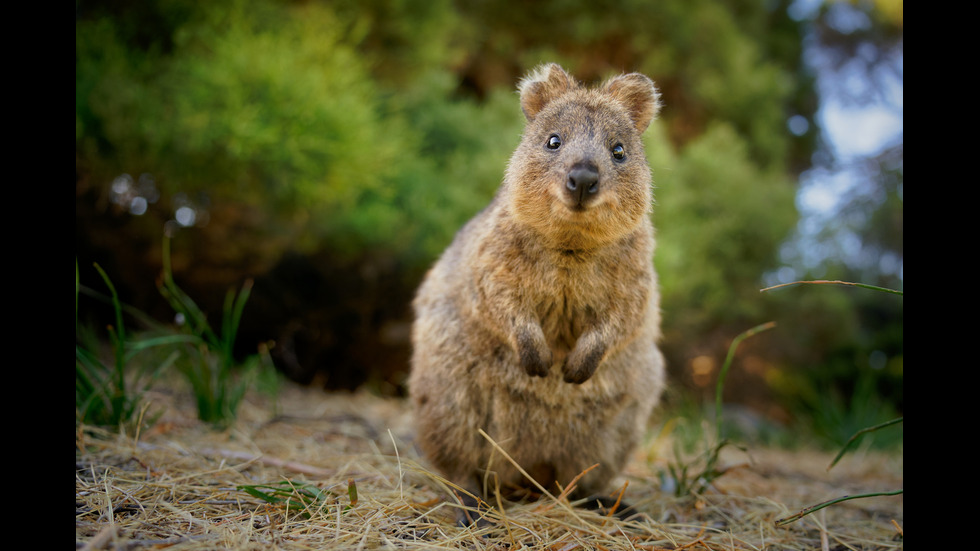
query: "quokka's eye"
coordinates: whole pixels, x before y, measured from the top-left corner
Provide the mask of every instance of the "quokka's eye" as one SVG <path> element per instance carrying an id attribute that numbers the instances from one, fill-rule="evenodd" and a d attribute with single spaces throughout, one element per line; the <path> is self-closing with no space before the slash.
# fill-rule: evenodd
<path id="1" fill-rule="evenodd" d="M 557 135 L 553 134 L 548 139 L 547 144 L 546 144 L 548 148 L 553 150 L 557 150 L 562 144 L 561 138 Z"/>
<path id="2" fill-rule="evenodd" d="M 626 157 L 626 153 L 624 147 L 620 144 L 616 144 L 611 150 L 613 158 L 620 161 L 624 160 Z"/>

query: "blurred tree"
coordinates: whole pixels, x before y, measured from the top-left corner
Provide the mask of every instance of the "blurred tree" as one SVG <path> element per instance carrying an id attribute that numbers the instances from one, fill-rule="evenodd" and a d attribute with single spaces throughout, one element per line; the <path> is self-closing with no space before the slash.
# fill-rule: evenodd
<path id="1" fill-rule="evenodd" d="M 252 295 L 254 304 L 298 306 L 288 313 L 263 311 L 257 319 L 246 315 L 242 330 L 282 341 L 275 351 L 285 361 L 297 355 L 283 348 L 296 334 L 281 327 L 303 326 L 315 353 L 310 361 L 321 365 L 292 366 L 305 377 L 319 369 L 348 373 L 335 378 L 345 387 L 365 381 L 366 366 L 347 361 L 355 347 L 370 347 L 387 318 L 405 319 L 410 294 L 422 271 L 457 230 L 492 194 L 520 131 L 520 109 L 511 109 L 505 93 L 492 93 L 482 105 L 455 95 L 450 73 L 426 58 L 415 60 L 426 65 L 402 88 L 408 76 L 385 72 L 388 48 L 401 48 L 407 39 L 422 52 L 440 52 L 452 27 L 418 36 L 374 14 L 381 6 L 328 5 L 244 0 L 220 5 L 172 2 L 120 6 L 112 2 L 83 4 L 76 26 L 76 252 L 84 257 L 116 257 L 128 254 L 117 230 L 125 225 L 142 241 L 167 227 L 208 227 L 180 232 L 175 243 L 175 269 L 189 288 L 204 288 L 208 296 L 248 275 L 293 279 L 304 274 L 327 289 L 297 288 L 271 281 Z M 127 264 L 159 265 L 159 248 L 151 245 L 147 252 L 111 265 L 131 276 L 118 278 L 124 288 L 151 287 L 146 271 L 129 268 Z M 439 28 L 453 13 L 448 5 L 415 13 L 410 6 L 398 4 L 421 27 Z M 390 279 L 401 292 L 377 297 L 378 286 L 351 284 L 350 272 L 365 280 Z M 128 184 L 130 172 L 152 183 L 148 188 Z M 316 306 L 293 295 L 323 296 Z M 310 257 L 306 267 L 297 266 L 296 257 Z M 378 38 L 389 33 L 405 40 Z"/>
<path id="2" fill-rule="evenodd" d="M 786 265 L 777 279 L 834 279 L 863 282 L 895 289 L 903 289 L 903 133 L 902 129 L 903 17 L 902 0 L 802 2 L 796 16 L 808 26 L 806 58 L 815 71 L 825 118 L 834 111 L 855 118 L 862 112 L 877 113 L 879 119 L 899 121 L 882 143 L 868 143 L 853 138 L 876 135 L 875 123 L 870 120 L 867 129 L 851 123 L 857 136 L 824 135 L 814 155 L 813 167 L 802 175 L 803 204 L 811 194 L 822 198 L 819 209 L 807 206 L 797 233 L 785 243 L 782 256 Z M 901 298 L 881 293 L 826 288 L 793 290 L 791 296 L 802 299 L 797 306 L 785 305 L 786 332 L 793 337 L 778 354 L 783 364 L 769 375 L 781 398 L 816 426 L 823 423 L 823 437 L 837 445 L 850 435 L 841 432 L 887 420 L 903 412 L 903 308 Z M 853 143 L 856 149 L 844 148 L 838 142 L 842 138 Z"/>

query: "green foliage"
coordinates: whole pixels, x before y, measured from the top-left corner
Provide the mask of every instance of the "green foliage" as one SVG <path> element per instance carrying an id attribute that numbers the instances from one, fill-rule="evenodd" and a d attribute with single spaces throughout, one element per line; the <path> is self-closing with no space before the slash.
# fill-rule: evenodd
<path id="1" fill-rule="evenodd" d="M 296 250 L 307 251 L 324 245 L 349 255 L 374 246 L 426 261 L 438 253 L 462 222 L 493 194 L 518 133 L 519 109 L 510 104 L 510 114 L 499 119 L 501 101 L 487 110 L 469 99 L 452 100 L 452 84 L 444 70 L 424 70 L 394 96 L 369 73 L 373 61 L 358 50 L 359 42 L 376 40 L 375 27 L 406 39 L 410 34 L 386 18 L 339 5 L 336 10 L 318 4 L 290 5 L 243 0 L 235 3 L 194 7 L 170 29 L 173 48 L 164 54 L 157 46 L 142 50 L 127 42 L 118 17 L 93 17 L 77 24 L 76 142 L 93 169 L 111 179 L 113 170 L 152 171 L 166 194 L 207 191 L 214 201 L 261 205 L 273 213 L 272 223 L 255 231 L 282 233 Z M 446 18 L 433 7 L 411 17 L 418 19 L 431 12 L 430 28 Z M 438 41 L 425 50 L 436 52 Z"/>
<path id="2" fill-rule="evenodd" d="M 287 480 L 272 484 L 250 485 L 240 485 L 237 489 L 271 504 L 280 505 L 289 510 L 296 510 L 308 518 L 333 503 L 337 502 L 337 497 L 334 493 L 327 490 L 323 490 L 312 484 Z M 355 507 L 358 500 L 356 484 L 353 479 L 348 479 L 348 492 L 349 504 L 342 509 L 346 511 Z"/>
<path id="3" fill-rule="evenodd" d="M 690 460 L 684 458 L 682 452 L 683 444 L 679 441 L 675 442 L 674 449 L 675 459 L 668 464 L 667 472 L 661 475 L 665 482 L 669 476 L 669 486 L 673 487 L 675 495 L 681 496 L 700 493 L 726 472 L 719 464 L 720 456 L 723 449 L 729 446 L 737 446 L 725 435 L 722 414 L 722 400 L 725 378 L 730 368 L 737 349 L 741 342 L 763 331 L 771 329 L 775 325 L 770 322 L 756 326 L 737 335 L 731 343 L 718 379 L 715 392 L 715 407 L 713 443 L 708 444 L 702 453 Z"/>
<path id="4" fill-rule="evenodd" d="M 112 360 L 111 365 L 106 365 L 101 358 L 100 349 L 101 345 L 99 337 L 78 324 L 78 296 L 81 289 L 77 261 L 76 264 L 76 423 L 117 426 L 142 422 L 140 418 L 144 413 L 143 395 L 149 386 L 154 374 L 172 364 L 176 358 L 172 353 L 150 373 L 131 368 L 133 355 L 159 344 L 153 339 L 129 339 L 123 319 L 123 307 L 115 288 L 105 271 L 96 263 L 96 269 L 109 291 L 115 322 L 107 327 Z"/>
<path id="5" fill-rule="evenodd" d="M 722 399 L 725 380 L 730 369 L 736 351 L 739 345 L 742 341 L 755 335 L 763 331 L 767 331 L 776 325 L 772 322 L 768 322 L 754 327 L 736 336 L 731 343 L 716 384 L 715 397 L 715 421 L 717 429 L 717 439 L 722 442 L 724 438 L 722 419 Z"/>
<path id="6" fill-rule="evenodd" d="M 120 13 L 93 9 L 76 23 L 76 145 L 92 170 L 109 180 L 120 172 L 153 172 L 166 195 L 207 190 L 214 200 L 260 204 L 278 213 L 264 231 L 281 233 L 300 251 L 325 244 L 349 253 L 376 246 L 425 264 L 438 253 L 459 226 L 492 196 L 523 124 L 513 91 L 516 74 L 479 91 L 481 100 L 458 95 L 459 76 L 451 70 L 467 53 L 492 38 L 495 49 L 511 43 L 525 70 L 546 58 L 568 58 L 575 71 L 575 56 L 548 47 L 554 36 L 578 35 L 559 46 L 585 51 L 630 27 L 636 42 L 628 48 L 650 55 L 636 68 L 660 78 L 682 69 L 696 72 L 677 76 L 703 84 L 694 101 L 717 118 L 730 119 L 745 147 L 769 150 L 749 156 L 778 158 L 786 146 L 759 144 L 761 136 L 782 140 L 783 108 L 789 96 L 778 64 L 760 62 L 765 53 L 743 25 L 764 26 L 765 10 L 742 7 L 739 19 L 732 19 L 726 6 L 702 2 L 692 9 L 683 2 L 630 5 L 631 18 L 586 4 L 557 3 L 513 11 L 495 3 L 456 5 L 447 1 L 426 3 L 389 1 L 288 4 L 253 0 L 219 4 L 152 3 Z M 691 50 L 683 43 L 699 40 L 694 20 L 712 28 L 712 39 Z M 141 36 L 138 27 L 154 20 L 156 36 Z M 724 79 L 739 78 L 752 86 L 735 86 Z M 641 30 L 649 23 L 665 35 Z M 675 121 L 678 104 L 665 115 Z M 662 62 L 689 58 L 693 63 Z"/>
<path id="7" fill-rule="evenodd" d="M 115 322 L 107 328 L 113 359 L 112 365 L 106 365 L 100 358 L 98 337 L 78 326 L 78 294 L 81 289 L 76 265 L 76 421 L 90 424 L 117 425 L 134 422 L 143 412 L 142 397 L 156 375 L 172 367 L 178 369 L 190 384 L 196 400 L 200 419 L 221 426 L 233 420 L 245 391 L 263 374 L 275 373 L 265 350 L 240 362 L 234 356 L 234 345 L 238 329 L 251 289 L 251 281 L 246 282 L 240 293 L 227 292 L 220 331 L 215 331 L 194 301 L 175 284 L 171 270 L 169 240 L 164 240 L 164 268 L 159 290 L 184 322 L 184 330 L 176 333 L 170 330 L 148 332 L 136 338 L 128 338 L 123 315 L 124 308 L 109 277 L 99 265 L 94 265 L 110 292 Z M 148 372 L 132 361 L 136 354 L 151 349 L 166 350 L 165 359 L 151 358 L 145 362 L 152 367 Z M 265 385 L 275 391 L 276 380 L 264 377 Z"/>
<path id="8" fill-rule="evenodd" d="M 879 418 L 889 413 L 880 410 L 888 410 L 889 403 L 882 404 L 880 400 L 876 400 L 873 391 L 869 392 L 866 388 L 862 388 L 851 397 L 859 406 L 854 403 L 849 407 L 844 409 L 827 407 L 827 411 L 843 411 L 843 418 L 832 419 L 829 424 L 818 423 L 817 426 L 830 426 L 843 427 L 847 425 L 847 421 L 865 414 L 860 420 L 863 423 L 872 418 Z M 865 494 L 844 496 L 819 503 L 805 508 L 794 515 L 776 520 L 776 526 L 780 526 L 794 522 L 816 511 L 848 500 L 875 497 L 901 495 L 905 490 L 892 490 L 894 491 L 874 492 Z M 850 431 L 854 433 L 840 446 L 840 450 L 826 469 L 830 470 L 842 458 L 852 444 L 864 436 L 903 422 L 903 418 L 899 417 L 875 423 L 868 423 L 856 430 Z M 841 281 L 807 281 L 795 283 L 832 284 L 851 285 L 876 291 L 904 296 L 904 292 L 872 285 L 860 284 Z"/>
<path id="9" fill-rule="evenodd" d="M 122 323 L 122 309 L 115 290 L 105 273 L 96 264 L 96 268 L 110 290 L 118 331 L 108 326 L 114 361 L 112 366 L 106 366 L 91 348 L 98 347 L 97 341 L 87 347 L 76 344 L 76 420 L 90 420 L 95 423 L 116 425 L 131 418 L 136 410 L 137 401 L 127 393 L 124 369 L 125 363 L 125 355 L 124 344 L 125 334 Z M 78 332 L 77 309 L 79 288 L 78 266 L 76 261 L 76 336 Z"/>
<path id="10" fill-rule="evenodd" d="M 666 306 L 682 315 L 667 318 L 684 331 L 683 317 L 725 315 L 739 322 L 746 303 L 738 294 L 757 285 L 760 272 L 773 264 L 777 245 L 794 224 L 793 189 L 782 162 L 788 149 L 784 115 L 798 83 L 789 67 L 795 58 L 757 39 L 759 31 L 770 37 L 796 32 L 785 21 L 775 22 L 760 5 L 721 2 L 630 2 L 617 11 L 585 3 L 547 3 L 514 10 L 497 3 L 340 2 L 330 6 L 242 0 L 228 4 L 150 4 L 148 17 L 163 21 L 159 39 L 147 46 L 120 14 L 96 12 L 76 23 L 76 144 L 106 181 L 121 171 L 153 171 L 166 194 L 207 190 L 213 201 L 261 205 L 275 214 L 255 231 L 279 235 L 290 247 L 304 252 L 322 246 L 348 255 L 378 248 L 422 267 L 441 251 L 461 224 L 487 202 L 500 181 L 507 158 L 517 142 L 523 122 L 513 89 L 517 75 L 536 63 L 557 58 L 588 79 L 620 70 L 642 70 L 661 82 L 667 104 L 664 123 L 648 146 L 652 157 L 670 156 L 675 163 L 657 164 L 659 254 Z M 459 76 L 451 69 L 465 53 L 484 47 L 488 66 L 521 64 L 499 81 L 478 77 L 480 99 L 459 94 Z M 584 63 L 597 44 L 620 42 L 617 46 L 636 62 L 630 67 Z"/>
<path id="11" fill-rule="evenodd" d="M 700 333 L 709 324 L 738 322 L 759 317 L 758 288 L 761 274 L 760 267 L 776 265 L 778 246 L 797 219 L 793 205 L 795 190 L 790 180 L 781 172 L 762 169 L 750 160 L 744 140 L 728 125 L 716 124 L 695 140 L 671 164 L 660 166 L 656 172 L 657 198 L 654 215 L 658 231 L 658 250 L 655 259 L 662 282 L 665 310 L 673 314 L 666 317 L 669 331 Z"/>
<path id="12" fill-rule="evenodd" d="M 235 373 L 238 363 L 233 355 L 235 341 L 240 321 L 251 291 L 252 281 L 247 281 L 237 295 L 230 289 L 226 295 L 220 332 L 214 330 L 197 304 L 175 284 L 171 270 L 169 240 L 164 241 L 163 275 L 159 290 L 183 321 L 187 332 L 168 339 L 173 344 L 184 343 L 186 352 L 177 365 L 190 384 L 197 403 L 198 415 L 201 420 L 221 426 L 227 424 L 235 418 L 239 404 L 254 378 L 263 358 L 255 355 L 249 358 L 239 373 Z"/>
<path id="13" fill-rule="evenodd" d="M 713 121 L 725 121 L 742 137 L 752 159 L 764 168 L 782 168 L 791 145 L 791 139 L 784 130 L 787 111 L 804 111 L 795 103 L 798 86 L 805 85 L 794 72 L 801 46 L 798 26 L 774 16 L 759 3 L 699 1 L 681 1 L 655 3 L 637 2 L 646 17 L 637 18 L 637 25 L 652 24 L 657 32 L 643 34 L 655 41 L 650 45 L 651 55 L 642 68 L 655 75 L 668 75 L 668 82 L 682 84 L 689 95 L 673 122 L 680 123 L 681 116 L 688 119 L 684 124 L 698 124 L 703 132 Z M 787 47 L 781 51 L 773 48 L 773 42 Z"/>
<path id="14" fill-rule="evenodd" d="M 775 521 L 776 526 L 785 525 L 828 506 L 854 499 L 899 495 L 903 494 L 903 490 L 875 492 L 865 494 L 844 496 L 807 507 L 795 514 Z M 852 445 L 867 434 L 875 433 L 891 426 L 903 423 L 903 416 L 876 423 L 869 423 L 858 429 L 840 446 L 840 450 L 828 467 L 828 471 L 839 461 Z M 868 408 L 880 410 L 867 415 L 868 419 L 872 417 L 880 418 L 883 414 L 880 409 L 888 410 L 888 404 L 882 404 L 865 388 L 862 392 L 852 397 L 854 401 L 864 405 L 864 409 L 852 405 L 844 411 L 849 419 L 868 412 Z M 903 296 L 903 292 L 881 287 L 838 281 L 808 281 L 803 283 L 855 285 L 864 288 L 887 293 L 897 294 Z M 839 427 L 844 426 L 847 419 L 834 419 Z M 822 423 L 812 423 L 811 426 L 821 427 L 830 426 Z M 826 408 L 832 410 L 835 408 Z"/>
<path id="15" fill-rule="evenodd" d="M 853 366 L 838 366 L 834 374 L 823 375 L 798 371 L 785 373 L 771 382 L 783 401 L 792 405 L 792 411 L 798 424 L 805 427 L 819 445 L 829 449 L 838 446 L 854 433 L 865 427 L 872 426 L 896 417 L 900 414 L 889 398 L 880 391 L 878 382 L 882 375 L 867 368 L 859 368 L 857 378 L 851 383 L 849 375 L 854 371 Z M 874 446 L 880 448 L 893 448 L 902 442 L 901 434 L 883 433 L 876 436 L 873 441 Z"/>
<path id="16" fill-rule="evenodd" d="M 402 141 L 397 128 L 382 124 L 372 99 L 378 95 L 360 67 L 355 51 L 341 43 L 341 24 L 324 9 L 311 5 L 299 13 L 290 13 L 279 7 L 253 2 L 237 2 L 232 9 L 206 4 L 173 31 L 174 51 L 163 57 L 151 49 L 143 53 L 120 41 L 111 18 L 80 23 L 76 37 L 81 79 L 95 82 L 81 88 L 93 90 L 77 100 L 76 113 L 92 113 L 93 123 L 113 122 L 111 127 L 101 124 L 101 139 L 111 144 L 111 163 L 123 166 L 142 166 L 164 176 L 160 183 L 171 193 L 206 190 L 222 199 L 287 206 L 301 205 L 316 212 L 327 206 L 338 212 L 351 212 L 367 196 L 378 193 Z M 155 71 L 132 70 L 145 65 L 152 66 Z"/>
<path id="17" fill-rule="evenodd" d="M 692 459 L 685 458 L 681 452 L 684 443 L 680 440 L 674 442 L 674 460 L 668 463 L 666 472 L 661 473 L 662 487 L 673 489 L 675 495 L 698 494 L 726 472 L 719 464 L 721 450 L 733 443 L 724 433 L 722 414 L 722 396 L 725 379 L 738 346 L 743 340 L 772 327 L 772 322 L 755 327 L 739 335 L 732 341 L 717 382 L 715 394 L 714 441 L 708 444 L 702 452 Z M 827 468 L 832 468 L 859 438 L 903 422 L 903 417 L 889 418 L 890 412 L 887 404 L 876 398 L 874 390 L 866 385 L 862 385 L 855 392 L 848 407 L 839 407 L 839 404 L 822 401 L 814 408 L 814 413 L 825 415 L 826 419 L 813 420 L 805 425 L 813 430 L 829 429 L 836 433 L 852 434 L 840 447 L 840 451 Z M 904 490 L 896 490 L 846 496 L 826 501 L 806 508 L 793 515 L 775 521 L 776 526 L 788 524 L 823 508 L 853 499 L 900 495 Z M 838 281 L 807 281 L 797 283 L 849 285 L 903 296 L 903 292 L 875 286 Z M 856 429 L 852 428 L 854 422 L 866 423 Z M 825 394 L 816 393 L 817 400 Z M 888 420 L 874 421 L 884 416 Z M 838 444 L 844 439 L 835 439 Z"/>
<path id="18" fill-rule="evenodd" d="M 838 463 L 851 446 L 860 440 L 864 435 L 898 424 L 903 423 L 903 416 L 895 419 L 869 427 L 866 427 L 856 432 L 851 436 L 828 466 L 828 470 Z"/>
<path id="19" fill-rule="evenodd" d="M 794 288 L 791 294 L 797 300 L 796 313 L 787 313 L 784 327 L 788 345 L 820 348 L 819 363 L 809 361 L 806 348 L 794 354 L 790 366 L 773 369 L 765 380 L 777 397 L 820 446 L 836 448 L 851 435 L 865 427 L 876 425 L 900 416 L 903 405 L 903 362 L 901 324 L 901 291 L 875 286 L 837 281 L 805 281 L 806 286 Z M 869 440 L 877 448 L 893 448 L 902 442 L 901 434 L 885 430 Z M 851 337 L 850 341 L 841 342 L 835 331 L 844 332 Z M 832 292 L 826 289 L 827 284 L 846 286 Z M 851 313 L 846 317 L 840 317 L 839 312 Z"/>

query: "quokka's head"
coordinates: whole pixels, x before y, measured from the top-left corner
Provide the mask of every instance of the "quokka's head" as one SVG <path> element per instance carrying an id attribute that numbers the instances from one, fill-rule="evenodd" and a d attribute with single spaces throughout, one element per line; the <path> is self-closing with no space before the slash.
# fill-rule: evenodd
<path id="1" fill-rule="evenodd" d="M 652 201 L 651 176 L 641 137 L 660 109 L 659 94 L 652 80 L 638 73 L 620 75 L 595 88 L 582 86 L 558 65 L 548 64 L 535 69 L 519 83 L 521 106 L 527 121 L 521 142 L 509 163 L 504 185 L 505 196 L 516 219 L 536 229 L 555 246 L 572 249 L 596 247 L 629 234 L 648 216 Z"/>

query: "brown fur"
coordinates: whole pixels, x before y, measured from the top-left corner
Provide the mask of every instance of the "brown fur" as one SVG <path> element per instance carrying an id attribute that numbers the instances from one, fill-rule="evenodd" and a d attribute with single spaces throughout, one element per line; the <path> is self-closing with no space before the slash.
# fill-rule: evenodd
<path id="1" fill-rule="evenodd" d="M 575 497 L 603 491 L 624 466 L 662 392 L 664 362 L 656 344 L 660 336 L 659 294 L 652 262 L 654 239 L 649 214 L 652 202 L 651 177 L 640 137 L 659 110 L 659 96 L 651 80 L 637 73 L 615 77 L 597 89 L 584 88 L 557 65 L 545 65 L 520 83 L 522 109 L 528 121 L 521 143 L 511 158 L 502 186 L 491 204 L 464 226 L 425 279 L 414 302 L 413 355 L 409 387 L 417 415 L 418 444 L 428 459 L 450 480 L 476 495 L 486 497 L 498 484 L 502 491 L 530 486 L 527 480 L 477 432 L 482 429 L 545 487 L 564 486 L 593 464 L 600 464 L 579 481 Z M 617 159 L 620 144 L 626 157 Z"/>

